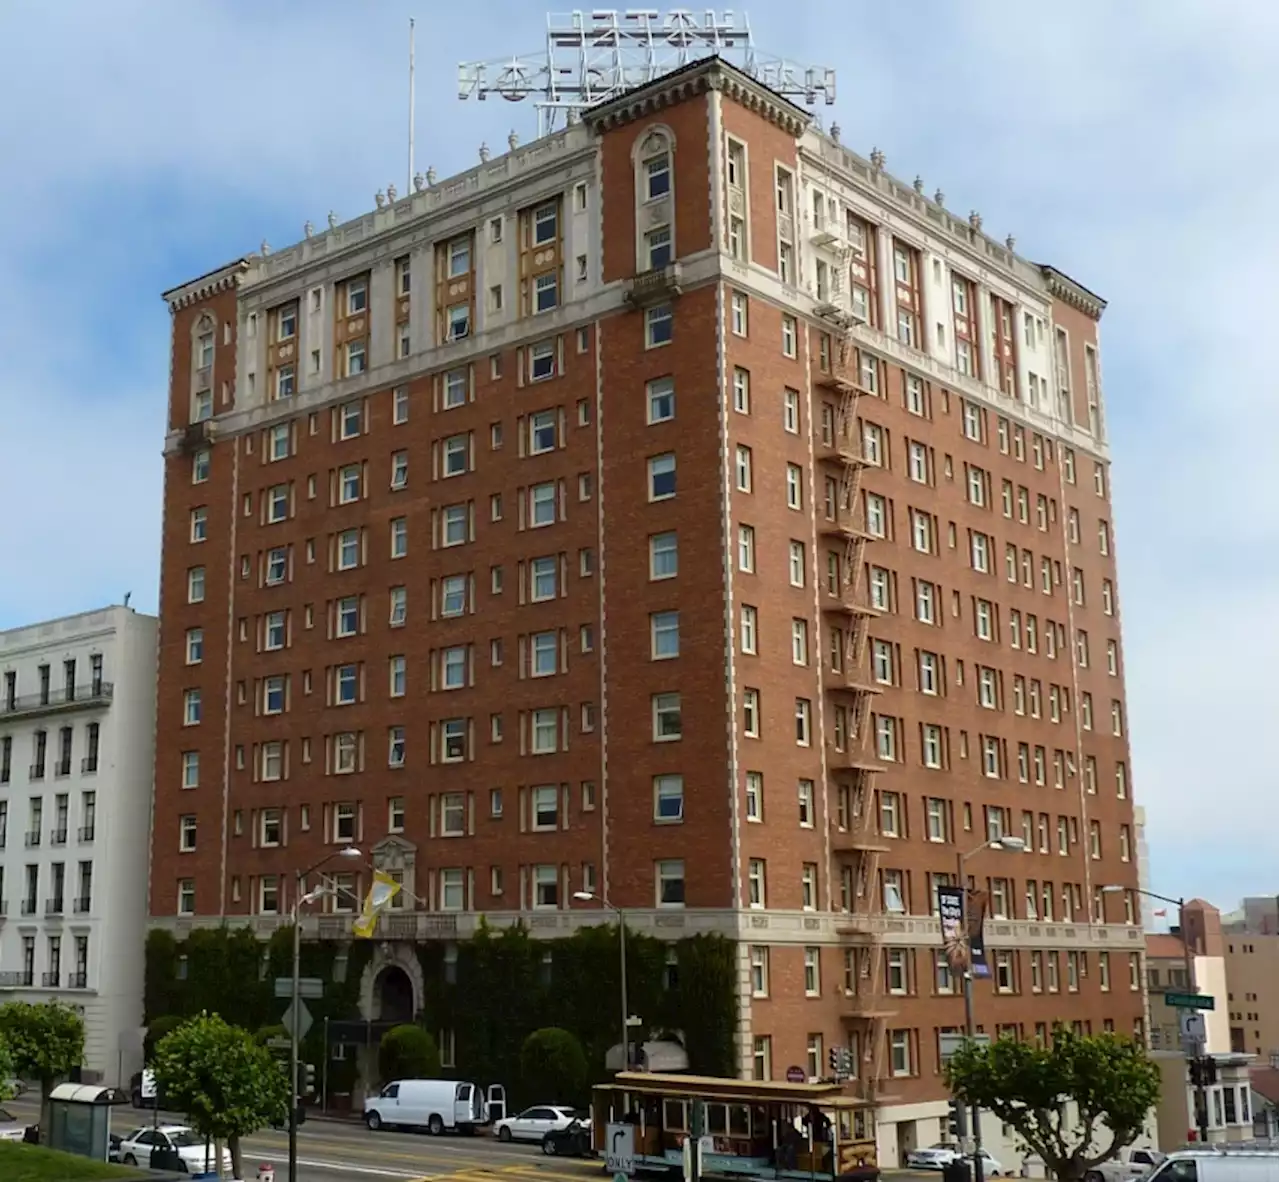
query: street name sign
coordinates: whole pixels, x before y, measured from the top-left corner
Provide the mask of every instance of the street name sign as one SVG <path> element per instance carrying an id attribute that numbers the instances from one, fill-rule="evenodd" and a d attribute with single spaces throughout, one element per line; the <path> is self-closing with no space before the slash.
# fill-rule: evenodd
<path id="1" fill-rule="evenodd" d="M 1212 1011 L 1215 1009 L 1215 1000 L 1213 996 L 1178 992 L 1166 992 L 1163 997 L 1166 1005 L 1175 1008 Z"/>
<path id="2" fill-rule="evenodd" d="M 962 1033 L 944 1033 L 939 1035 L 939 1045 L 940 1057 L 944 1062 L 952 1057 L 963 1045 L 967 1040 L 967 1036 Z M 974 1043 L 980 1046 L 985 1047 L 990 1045 L 990 1035 L 983 1033 L 976 1033 L 970 1037 Z"/>
<path id="3" fill-rule="evenodd" d="M 303 999 L 319 999 L 323 997 L 323 981 L 319 978 L 303 978 L 298 979 L 299 997 Z M 278 977 L 274 981 L 274 996 L 278 999 L 287 999 L 292 997 L 293 978 Z"/>

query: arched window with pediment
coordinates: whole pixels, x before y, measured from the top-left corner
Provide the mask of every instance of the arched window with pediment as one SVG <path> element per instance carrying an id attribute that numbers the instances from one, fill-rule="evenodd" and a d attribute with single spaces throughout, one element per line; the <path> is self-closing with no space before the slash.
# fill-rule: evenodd
<path id="1" fill-rule="evenodd" d="M 214 411 L 214 375 L 217 322 L 210 313 L 205 312 L 194 320 L 192 328 L 191 353 L 191 377 L 190 422 L 197 423 L 212 418 Z"/>
<path id="2" fill-rule="evenodd" d="M 648 126 L 636 139 L 631 150 L 635 184 L 637 273 L 662 269 L 677 258 L 674 151 L 676 137 L 667 125 L 656 124 Z"/>

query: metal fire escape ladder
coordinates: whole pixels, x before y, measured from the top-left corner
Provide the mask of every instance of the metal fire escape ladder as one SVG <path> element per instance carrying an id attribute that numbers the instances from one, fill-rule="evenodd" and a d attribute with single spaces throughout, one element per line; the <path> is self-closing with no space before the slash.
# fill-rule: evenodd
<path id="1" fill-rule="evenodd" d="M 836 331 L 829 369 L 819 375 L 819 382 L 837 394 L 838 404 L 832 437 L 820 440 L 819 453 L 823 462 L 837 469 L 838 490 L 834 518 L 822 522 L 822 534 L 839 545 L 840 563 L 837 593 L 829 589 L 823 608 L 840 620 L 844 638 L 839 668 L 827 668 L 826 687 L 836 702 L 847 702 L 848 720 L 844 749 L 829 749 L 828 767 L 835 783 L 829 797 L 847 802 L 833 826 L 832 849 L 841 869 L 847 912 L 839 929 L 850 963 L 842 1018 L 857 1039 L 857 1077 L 852 1083 L 862 1098 L 872 1102 L 878 1098 L 887 1054 L 886 1022 L 895 1012 L 886 990 L 879 858 L 886 849 L 879 836 L 876 777 L 883 767 L 875 757 L 869 722 L 872 697 L 879 691 L 870 678 L 867 651 L 870 622 L 877 613 L 861 596 L 866 543 L 872 539 L 863 526 L 861 475 L 866 463 L 857 412 L 862 393 L 858 351 L 853 338 L 854 316 L 833 304 L 819 310 Z"/>

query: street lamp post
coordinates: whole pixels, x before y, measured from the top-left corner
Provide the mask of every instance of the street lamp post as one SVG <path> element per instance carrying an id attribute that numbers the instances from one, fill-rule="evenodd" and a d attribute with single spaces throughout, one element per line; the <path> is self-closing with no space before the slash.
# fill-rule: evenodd
<path id="1" fill-rule="evenodd" d="M 297 1182 L 297 1121 L 299 1062 L 298 1020 L 300 1007 L 300 914 L 302 905 L 320 897 L 320 890 L 303 895 L 301 886 L 308 876 L 333 859 L 339 857 L 348 859 L 361 857 L 361 851 L 354 847 L 345 847 L 340 850 L 331 852 L 306 869 L 296 873 L 292 909 L 292 961 L 290 1047 L 290 1077 L 291 1091 L 288 1118 L 288 1182 Z"/>
<path id="2" fill-rule="evenodd" d="M 614 906 L 606 897 L 584 890 L 575 892 L 573 896 L 578 901 L 598 901 L 617 916 L 619 931 L 620 981 L 621 1009 L 622 1055 L 623 1070 L 630 1070 L 629 1035 L 629 1007 L 628 998 L 625 923 L 625 915 L 621 908 Z"/>
<path id="3" fill-rule="evenodd" d="M 965 1016 L 965 1041 L 973 1041 L 975 1030 L 973 994 L 972 952 L 969 933 L 967 891 L 964 880 L 964 864 L 973 857 L 987 849 L 1021 852 L 1025 847 L 1025 840 L 1015 836 L 1005 836 L 1000 838 L 986 841 L 964 855 L 957 850 L 956 869 L 957 884 L 961 892 L 961 918 L 966 950 L 966 966 L 963 978 L 963 992 Z M 980 1121 L 981 1109 L 976 1105 L 972 1105 L 970 1113 L 970 1122 L 972 1126 L 974 1179 L 979 1182 L 983 1181 L 982 1138 Z"/>
<path id="4" fill-rule="evenodd" d="M 1193 994 L 1197 993 L 1195 970 L 1195 959 L 1188 936 L 1185 911 L 1185 899 L 1168 897 L 1142 888 L 1128 887 L 1121 884 L 1109 884 L 1101 887 L 1101 892 L 1112 894 L 1130 891 L 1148 898 L 1175 905 L 1178 909 L 1179 924 L 1183 949 L 1184 969 L 1187 979 L 1188 991 Z M 1194 1082 L 1197 1130 L 1202 1143 L 1208 1143 L 1208 1118 L 1207 1097 L 1202 1083 Z M 1205 1049 L 1198 1038 L 1191 1047 L 1194 1057 L 1198 1058 L 1203 1055 Z"/>

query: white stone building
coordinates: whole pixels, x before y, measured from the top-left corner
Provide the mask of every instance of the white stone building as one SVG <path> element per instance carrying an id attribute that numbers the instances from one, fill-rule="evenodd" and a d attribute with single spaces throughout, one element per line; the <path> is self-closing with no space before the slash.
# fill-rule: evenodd
<path id="1" fill-rule="evenodd" d="M 86 1026 L 85 1078 L 125 1083 L 141 1063 L 136 1033 L 142 1022 L 147 873 L 154 738 L 157 620 L 120 605 L 0 633 L 0 1002 L 59 1000 L 81 1009 Z"/>

